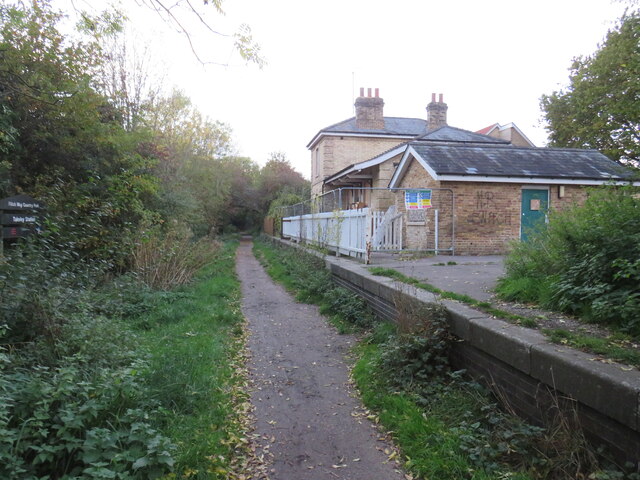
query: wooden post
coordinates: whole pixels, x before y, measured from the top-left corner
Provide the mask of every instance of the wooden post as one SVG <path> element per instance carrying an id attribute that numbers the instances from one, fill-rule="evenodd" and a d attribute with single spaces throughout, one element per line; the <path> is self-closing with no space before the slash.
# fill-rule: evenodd
<path id="1" fill-rule="evenodd" d="M 373 210 L 369 209 L 367 213 L 366 222 L 367 227 L 365 237 L 365 264 L 370 264 L 371 252 L 371 243 L 373 231 L 373 222 L 374 224 Z"/>

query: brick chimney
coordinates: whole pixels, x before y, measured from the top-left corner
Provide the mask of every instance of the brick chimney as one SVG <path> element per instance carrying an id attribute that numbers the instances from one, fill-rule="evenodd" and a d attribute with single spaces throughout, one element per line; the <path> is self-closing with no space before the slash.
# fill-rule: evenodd
<path id="1" fill-rule="evenodd" d="M 427 126 L 428 130 L 433 130 L 447 125 L 447 104 L 443 102 L 443 94 L 439 94 L 439 98 L 436 102 L 436 94 L 432 92 L 432 101 L 426 106 L 427 114 Z"/>
<path id="2" fill-rule="evenodd" d="M 383 99 L 379 97 L 379 89 L 375 88 L 375 96 L 372 96 L 372 89 L 368 87 L 367 96 L 364 95 L 364 88 L 360 88 L 360 96 L 355 100 L 356 118 L 356 128 L 363 129 L 371 129 L 380 130 L 384 129 L 384 125 L 383 108 L 384 104 Z"/>

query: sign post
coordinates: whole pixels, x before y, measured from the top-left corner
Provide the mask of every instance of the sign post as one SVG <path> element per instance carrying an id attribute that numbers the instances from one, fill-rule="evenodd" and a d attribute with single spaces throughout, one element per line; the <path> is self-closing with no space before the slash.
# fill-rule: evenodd
<path id="1" fill-rule="evenodd" d="M 44 204 L 38 200 L 26 195 L 18 195 L 6 198 L 0 200 L 0 255 L 3 254 L 4 241 L 10 239 L 24 238 L 36 231 L 41 217 L 36 213 L 44 208 Z"/>

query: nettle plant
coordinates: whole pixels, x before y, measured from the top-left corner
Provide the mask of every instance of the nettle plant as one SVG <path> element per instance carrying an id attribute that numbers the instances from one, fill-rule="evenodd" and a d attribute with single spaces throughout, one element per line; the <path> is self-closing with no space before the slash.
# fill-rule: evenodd
<path id="1" fill-rule="evenodd" d="M 172 470 L 174 445 L 152 426 L 156 406 L 148 399 L 141 375 L 147 365 L 140 361 L 119 369 L 102 368 L 90 373 L 80 363 L 71 362 L 55 368 L 36 367 L 28 371 L 16 365 L 17 361 L 4 351 L 0 356 L 0 478 L 81 478 L 139 479 L 156 478 Z"/>
<path id="2" fill-rule="evenodd" d="M 439 304 L 425 304 L 400 293 L 394 301 L 398 312 L 397 321 L 397 334 L 389 337 L 382 350 L 380 358 L 380 367 L 394 385 L 406 389 L 422 388 L 428 385 L 433 381 L 441 378 L 450 371 L 449 364 L 449 352 L 452 340 L 448 327 L 446 309 Z"/>

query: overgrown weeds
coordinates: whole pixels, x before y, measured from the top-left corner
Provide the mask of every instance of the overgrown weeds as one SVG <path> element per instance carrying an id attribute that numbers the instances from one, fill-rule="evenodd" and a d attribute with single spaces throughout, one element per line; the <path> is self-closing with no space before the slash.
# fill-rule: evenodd
<path id="1" fill-rule="evenodd" d="M 167 290 L 187 283 L 199 269 L 212 261 L 220 247 L 219 243 L 208 237 L 194 241 L 190 232 L 184 228 L 177 226 L 165 232 L 158 230 L 152 230 L 137 244 L 132 256 L 133 270 L 141 281 L 152 289 Z"/>
<path id="2" fill-rule="evenodd" d="M 565 345 L 584 351 L 598 355 L 602 355 L 609 359 L 625 364 L 640 367 L 640 352 L 637 348 L 637 343 L 633 341 L 630 336 L 618 333 L 611 335 L 605 338 L 595 337 L 562 329 L 543 330 L 543 332 L 553 343 Z"/>
<path id="3" fill-rule="evenodd" d="M 394 436 L 406 458 L 405 467 L 421 478 L 456 479 L 461 478 L 484 479 L 505 478 L 576 479 L 638 479 L 636 474 L 624 473 L 610 464 L 601 464 L 595 450 L 586 441 L 576 415 L 576 410 L 553 394 L 544 428 L 527 423 L 515 415 L 502 391 L 494 385 L 489 389 L 467 378 L 463 371 L 452 371 L 446 353 L 451 346 L 441 329 L 446 327 L 446 322 L 437 307 L 424 312 L 414 311 L 420 315 L 411 324 L 417 327 L 413 336 L 388 328 L 376 330 L 359 348 L 360 358 L 354 369 L 354 377 L 367 407 L 378 412 L 380 421 Z"/>
<path id="4" fill-rule="evenodd" d="M 108 266 L 86 261 L 45 237 L 38 242 L 8 251 L 0 270 L 0 478 L 93 478 L 138 479 L 158 478 L 176 469 L 195 478 L 226 478 L 232 447 L 223 441 L 227 432 L 234 433 L 232 386 L 236 379 L 229 364 L 240 344 L 236 341 L 241 333 L 237 283 L 234 276 L 234 244 L 216 252 L 216 263 L 200 273 L 196 282 L 177 291 L 156 291 L 141 283 L 133 274 L 112 279 Z M 214 429 L 201 429 L 204 423 Z M 192 457 L 186 450 L 197 452 Z"/>

